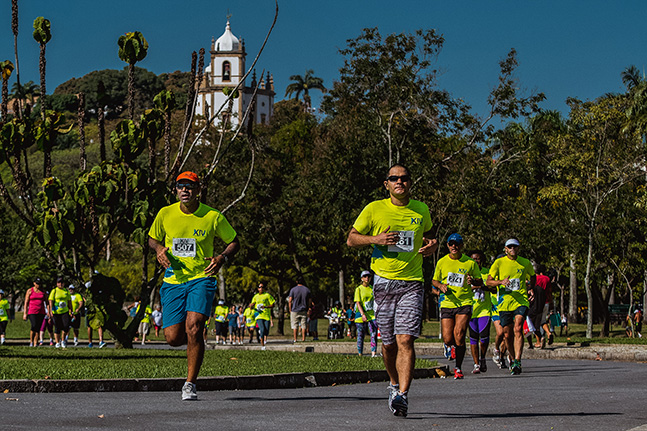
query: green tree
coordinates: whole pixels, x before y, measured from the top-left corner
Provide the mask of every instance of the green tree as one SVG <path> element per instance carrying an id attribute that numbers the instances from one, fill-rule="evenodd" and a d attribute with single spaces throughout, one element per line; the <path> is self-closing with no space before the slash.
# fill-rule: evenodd
<path id="1" fill-rule="evenodd" d="M 556 177 L 555 183 L 541 189 L 539 196 L 555 207 L 567 209 L 574 220 L 585 227 L 583 242 L 586 246 L 585 271 L 584 285 L 587 297 L 587 339 L 592 337 L 594 294 L 591 280 L 599 228 L 607 216 L 609 202 L 616 198 L 618 191 L 626 187 L 638 178 L 640 162 L 642 155 L 640 140 L 636 134 L 626 134 L 621 131 L 625 120 L 626 100 L 621 96 L 608 96 L 593 102 L 581 102 L 573 99 L 569 100 L 570 111 L 567 131 L 549 142 L 553 158 L 551 165 Z"/>

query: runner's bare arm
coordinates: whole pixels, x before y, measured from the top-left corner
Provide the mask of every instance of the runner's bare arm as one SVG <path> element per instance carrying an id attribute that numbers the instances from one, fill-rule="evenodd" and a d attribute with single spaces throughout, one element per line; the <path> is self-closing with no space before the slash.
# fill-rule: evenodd
<path id="1" fill-rule="evenodd" d="M 441 282 L 437 280 L 433 279 L 432 281 L 432 285 L 442 293 L 446 293 L 448 289 L 448 285 Z"/>
<path id="2" fill-rule="evenodd" d="M 426 238 L 426 234 L 430 233 L 426 231 L 423 235 L 423 245 L 418 251 L 419 253 L 423 255 L 423 257 L 428 257 L 435 253 L 438 247 L 438 244 L 436 239 L 432 239 Z"/>
<path id="3" fill-rule="evenodd" d="M 240 248 L 240 244 L 236 236 L 227 246 L 223 252 L 219 255 L 214 257 L 205 257 L 205 259 L 210 261 L 209 265 L 205 269 L 205 274 L 210 275 L 217 273 L 224 264 L 237 253 Z"/>
<path id="4" fill-rule="evenodd" d="M 360 234 L 355 228 L 351 228 L 347 240 L 347 245 L 350 247 L 357 248 L 370 245 L 396 245 L 399 239 L 399 232 L 389 232 L 390 226 L 382 232 L 375 236 Z"/>
<path id="5" fill-rule="evenodd" d="M 149 236 L 149 242 L 148 240 L 149 247 L 155 251 L 157 258 L 158 262 L 166 269 L 170 267 L 170 262 L 166 253 L 168 251 L 168 247 L 165 247 L 163 243 Z"/>

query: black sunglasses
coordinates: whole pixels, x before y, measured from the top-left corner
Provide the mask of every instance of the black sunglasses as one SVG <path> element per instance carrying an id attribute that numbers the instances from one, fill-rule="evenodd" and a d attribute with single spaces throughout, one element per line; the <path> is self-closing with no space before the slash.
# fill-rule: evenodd
<path id="1" fill-rule="evenodd" d="M 386 177 L 388 178 L 386 179 L 391 182 L 396 182 L 399 180 L 401 180 L 403 182 L 409 182 L 411 179 L 409 175 L 405 175 L 399 176 L 394 175 Z"/>
<path id="2" fill-rule="evenodd" d="M 461 243 L 454 241 L 449 241 L 448 244 L 448 246 L 458 246 L 462 244 L 463 243 Z"/>
<path id="3" fill-rule="evenodd" d="M 199 184 L 190 182 L 188 183 L 176 183 L 176 189 L 179 190 L 185 189 L 192 190 L 196 189 L 199 186 L 197 185 Z"/>

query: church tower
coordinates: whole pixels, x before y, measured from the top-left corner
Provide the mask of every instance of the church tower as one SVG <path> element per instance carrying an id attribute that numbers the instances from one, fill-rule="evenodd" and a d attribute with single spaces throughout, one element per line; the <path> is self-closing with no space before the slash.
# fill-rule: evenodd
<path id="1" fill-rule="evenodd" d="M 223 91 L 227 88 L 233 89 L 240 83 L 246 72 L 245 62 L 246 54 L 244 40 L 240 40 L 232 33 L 230 23 L 228 18 L 224 33 L 216 40 L 212 40 L 210 52 L 210 61 L 205 70 L 204 77 L 199 89 L 196 110 L 196 114 L 209 118 L 222 109 L 221 114 L 212 122 L 216 126 L 222 122 L 222 112 L 227 109 L 223 105 L 227 98 Z M 232 116 L 229 121 L 232 127 L 239 126 L 250 103 L 254 103 L 247 120 L 256 124 L 268 122 L 273 113 L 274 95 L 273 77 L 267 72 L 267 78 L 261 77 L 259 90 L 254 98 L 254 91 L 257 83 L 255 71 L 249 88 L 244 81 L 239 88 L 239 97 L 233 100 Z"/>

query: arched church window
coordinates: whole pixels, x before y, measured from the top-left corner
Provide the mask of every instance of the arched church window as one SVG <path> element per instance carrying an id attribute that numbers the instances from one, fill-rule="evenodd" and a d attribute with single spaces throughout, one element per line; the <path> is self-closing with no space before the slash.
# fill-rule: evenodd
<path id="1" fill-rule="evenodd" d="M 231 81 L 231 65 L 229 61 L 224 61 L 222 64 L 222 80 L 225 81 Z"/>

